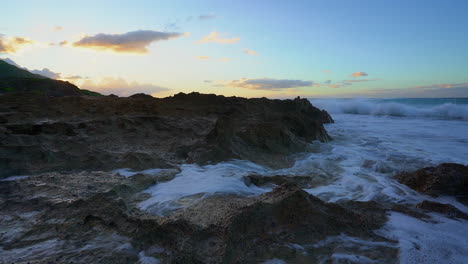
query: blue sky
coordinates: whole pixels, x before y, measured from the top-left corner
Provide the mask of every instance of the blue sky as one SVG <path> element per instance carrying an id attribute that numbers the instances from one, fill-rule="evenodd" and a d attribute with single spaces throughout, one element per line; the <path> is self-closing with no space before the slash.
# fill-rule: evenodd
<path id="1" fill-rule="evenodd" d="M 468 98 L 468 1 L 384 1 L 380 0 L 358 1 L 131 1 L 32 1 L 18 0 L 2 3 L 2 15 L 0 19 L 0 58 L 9 58 L 18 64 L 31 70 L 47 68 L 64 79 L 86 88 L 125 95 L 131 93 L 141 91 L 160 96 L 192 91 L 252 97 L 261 96 L 277 98 L 298 96 L 337 97 L 429 97 L 433 94 Z M 16 41 L 16 37 L 29 39 L 26 44 Z M 167 32 L 179 34 L 168 38 Z M 81 78 L 66 79 L 72 76 Z"/>

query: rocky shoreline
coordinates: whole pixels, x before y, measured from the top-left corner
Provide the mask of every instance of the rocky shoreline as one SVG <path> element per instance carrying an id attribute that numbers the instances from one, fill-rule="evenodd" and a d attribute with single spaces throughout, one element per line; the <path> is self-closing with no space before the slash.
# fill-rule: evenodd
<path id="1" fill-rule="evenodd" d="M 307 99 L 283 100 L 271 100 L 264 98 L 252 99 L 197 94 L 180 94 L 171 97 L 160 99 L 144 95 L 136 95 L 126 98 L 121 98 L 114 96 L 94 96 L 46 97 L 28 94 L 7 94 L 0 97 L 0 177 L 56 171 L 89 170 L 106 170 L 120 168 L 129 168 L 139 170 L 151 168 L 170 168 L 182 163 L 210 164 L 231 159 L 243 159 L 276 168 L 291 166 L 293 161 L 292 154 L 307 151 L 308 143 L 313 140 L 329 141 L 330 137 L 323 127 L 323 123 L 334 122 L 328 113 L 313 107 Z"/>
<path id="2" fill-rule="evenodd" d="M 309 142 L 316 140 L 326 142 L 331 139 L 322 124 L 334 122 L 329 114 L 312 106 L 307 99 L 284 100 L 250 99 L 190 93 L 161 99 L 140 95 L 124 98 L 109 96 L 44 97 L 36 95 L 10 94 L 0 96 L 0 204 L 0 263 L 285 263 L 383 263 L 398 263 L 399 243 L 375 231 L 384 227 L 390 212 L 397 212 L 429 222 L 433 212 L 457 220 L 468 219 L 467 215 L 452 205 L 426 200 L 417 204 L 349 201 L 327 203 L 303 190 L 316 185 L 314 177 L 281 175 L 266 176 L 253 174 L 242 177 L 243 184 L 268 190 L 258 195 L 215 194 L 199 199 L 183 198 L 179 202 L 185 206 L 162 215 L 143 209 L 138 205 L 150 197 L 147 188 L 173 180 L 180 172 L 180 164 L 212 164 L 233 159 L 249 160 L 271 168 L 290 167 L 296 156 L 309 150 Z M 417 191 L 431 195 L 452 195 L 466 204 L 468 176 L 468 165 L 442 164 L 438 166 L 395 175 L 395 179 Z M 112 170 L 127 168 L 142 172 L 127 174 Z M 156 172 L 140 170 L 161 168 Z M 24 177 L 10 177 L 15 175 L 29 175 Z"/>

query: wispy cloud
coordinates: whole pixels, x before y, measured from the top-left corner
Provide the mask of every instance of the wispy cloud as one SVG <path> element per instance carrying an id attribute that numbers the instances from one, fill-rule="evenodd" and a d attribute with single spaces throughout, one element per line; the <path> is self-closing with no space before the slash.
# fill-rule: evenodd
<path id="1" fill-rule="evenodd" d="M 55 31 L 60 31 L 64 29 L 62 26 L 56 26 L 51 29 Z"/>
<path id="2" fill-rule="evenodd" d="M 27 38 L 21 37 L 4 37 L 6 36 L 0 34 L 0 53 L 9 54 L 15 54 L 19 52 L 21 50 L 35 43 L 34 42 L 34 41 Z"/>
<path id="3" fill-rule="evenodd" d="M 77 75 L 73 75 L 71 76 L 62 76 L 61 79 L 74 81 L 78 80 L 89 79 L 89 77 L 85 77 Z"/>
<path id="4" fill-rule="evenodd" d="M 355 72 L 350 75 L 353 77 L 360 77 L 367 76 L 369 75 L 365 72 Z"/>
<path id="5" fill-rule="evenodd" d="M 118 78 L 106 77 L 96 82 L 89 80 L 85 81 L 81 86 L 81 88 L 99 92 L 103 94 L 115 94 L 121 96 L 128 96 L 132 95 L 136 93 L 155 94 L 162 92 L 170 91 L 170 89 L 152 84 L 146 83 L 133 82 L 129 82 L 122 78 Z"/>
<path id="6" fill-rule="evenodd" d="M 385 89 L 372 89 L 360 92 L 361 93 L 352 93 L 344 95 L 350 97 L 362 96 L 367 97 L 396 97 L 419 98 L 464 98 L 468 97 L 468 83 L 455 83 L 433 84 L 426 85 L 420 86 L 416 86 L 403 88 Z"/>
<path id="7" fill-rule="evenodd" d="M 185 35 L 182 33 L 153 31 L 149 30 L 140 30 L 119 34 L 106 34 L 102 33 L 92 36 L 86 36 L 72 44 L 75 47 L 80 47 L 98 50 L 108 50 L 123 53 L 138 53 L 143 54 L 148 52 L 148 47 L 151 43 L 159 41 L 173 39 Z"/>
<path id="8" fill-rule="evenodd" d="M 30 72 L 53 79 L 57 79 L 61 78 L 61 73 L 54 72 L 47 68 L 43 68 L 42 70 L 31 70 Z"/>
<path id="9" fill-rule="evenodd" d="M 2 60 L 12 65 L 17 67 L 28 71 L 32 73 L 40 75 L 48 78 L 55 79 L 61 79 L 61 73 L 55 72 L 47 68 L 43 68 L 42 70 L 34 69 L 36 70 L 29 70 L 28 68 L 24 67 L 22 67 L 16 63 L 12 60 L 8 58 L 2 58 Z"/>
<path id="10" fill-rule="evenodd" d="M 355 79 L 347 80 L 343 80 L 343 82 L 352 83 L 362 82 L 377 81 L 381 79 L 373 78 L 375 79 Z"/>
<path id="11" fill-rule="evenodd" d="M 217 86 L 224 86 L 229 87 L 249 89 L 258 90 L 263 90 L 280 91 L 286 89 L 294 88 L 307 87 L 312 86 L 314 83 L 311 81 L 296 80 L 282 79 L 262 78 L 256 79 L 252 79 L 242 78 L 244 79 L 229 81 L 223 81 L 217 84 Z"/>
<path id="12" fill-rule="evenodd" d="M 208 56 L 198 56 L 196 57 L 195 58 L 195 59 L 200 60 L 208 60 L 211 58 Z"/>
<path id="13" fill-rule="evenodd" d="M 453 88 L 468 87 L 468 83 L 447 83 L 443 84 L 434 84 L 421 86 L 417 86 L 412 89 L 428 89 L 443 88 L 448 89 Z M 468 94 L 467 95 L 468 97 Z"/>
<path id="14" fill-rule="evenodd" d="M 217 16 L 213 14 L 209 14 L 205 15 L 202 15 L 198 16 L 198 19 L 203 21 L 204 20 L 208 20 L 216 18 Z"/>
<path id="15" fill-rule="evenodd" d="M 244 53 L 256 56 L 259 54 L 257 52 L 252 50 L 247 50 L 247 49 L 243 51 Z"/>
<path id="16" fill-rule="evenodd" d="M 236 43 L 240 41 L 240 37 L 233 37 L 229 38 L 223 37 L 222 36 L 228 35 L 224 33 L 219 33 L 215 31 L 213 31 L 208 35 L 204 37 L 200 40 L 195 43 L 197 43 L 201 44 L 202 43 L 209 43 L 228 44 L 232 44 Z"/>
<path id="17" fill-rule="evenodd" d="M 329 74 L 333 72 L 331 71 L 326 69 L 322 71 L 326 74 Z"/>

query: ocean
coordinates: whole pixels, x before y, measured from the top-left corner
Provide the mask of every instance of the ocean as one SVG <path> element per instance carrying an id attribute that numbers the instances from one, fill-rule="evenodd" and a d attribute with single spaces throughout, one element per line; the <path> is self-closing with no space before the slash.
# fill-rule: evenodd
<path id="1" fill-rule="evenodd" d="M 424 200 L 428 200 L 451 204 L 468 214 L 468 208 L 451 197 L 441 197 L 435 198 L 420 194 L 404 185 L 397 182 L 392 176 L 399 172 L 409 171 L 446 162 L 468 164 L 468 99 L 309 99 L 314 106 L 328 111 L 336 122 L 325 126 L 333 140 L 325 143 L 311 142 L 311 153 L 303 153 L 292 168 L 273 170 L 248 161 L 237 160 L 204 166 L 193 164 L 181 165 L 181 172 L 171 181 L 158 184 L 146 190 L 153 197 L 142 202 L 140 207 L 153 213 L 162 215 L 207 196 L 219 194 L 258 195 L 272 189 L 245 185 L 242 177 L 250 174 L 273 175 L 297 175 L 314 177 L 317 187 L 305 190 L 327 202 L 337 202 L 346 200 L 365 201 L 375 201 L 379 203 L 416 204 Z M 463 263 L 468 257 L 468 221 L 450 219 L 434 213 L 430 223 L 396 212 L 392 212 L 386 225 L 375 232 L 399 242 L 401 263 Z M 137 172 L 119 171 L 124 174 L 131 175 Z M 343 237 L 338 239 L 350 239 Z"/>

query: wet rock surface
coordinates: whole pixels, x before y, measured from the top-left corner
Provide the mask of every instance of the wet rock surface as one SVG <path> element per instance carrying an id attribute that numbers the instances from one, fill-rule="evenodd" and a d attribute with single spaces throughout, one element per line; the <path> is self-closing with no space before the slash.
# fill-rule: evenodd
<path id="1" fill-rule="evenodd" d="M 443 214 L 453 218 L 458 218 L 468 220 L 468 215 L 464 213 L 452 205 L 448 204 L 444 204 L 426 200 L 416 205 L 416 207 L 425 210 L 433 212 L 435 212 Z"/>
<path id="2" fill-rule="evenodd" d="M 139 170 L 150 168 L 172 168 L 175 164 L 186 163 L 208 164 L 231 159 L 245 159 L 275 168 L 291 166 L 293 162 L 291 154 L 307 151 L 309 142 L 313 140 L 327 141 L 330 139 L 322 124 L 333 121 L 327 113 L 312 106 L 307 99 L 283 100 L 271 100 L 264 98 L 250 99 L 190 93 L 159 99 L 144 95 L 136 95 L 126 98 L 111 96 L 89 97 L 85 96 L 63 97 L 47 97 L 31 94 L 8 94 L 0 96 L 0 177 L 57 171 L 90 170 L 108 170 L 118 168 L 130 168 Z"/>
<path id="3" fill-rule="evenodd" d="M 321 261 L 334 261 L 334 253 L 339 252 L 353 254 L 381 263 L 394 263 L 397 256 L 396 243 L 376 235 L 373 231 L 380 228 L 386 220 L 386 212 L 371 202 L 352 202 L 340 204 L 327 203 L 307 193 L 292 183 L 286 183 L 265 194 L 251 197 L 243 197 L 232 195 L 220 195 L 208 197 L 163 217 L 143 212 L 135 205 L 146 198 L 142 190 L 155 183 L 170 179 L 178 172 L 168 170 L 159 175 L 136 174 L 128 177 L 106 172 L 48 173 L 10 181 L 0 181 L 0 263 L 135 263 L 143 258 L 155 258 L 164 263 L 259 263 L 269 259 L 281 259 L 291 263 L 315 263 Z"/>
<path id="4" fill-rule="evenodd" d="M 468 166 L 452 163 L 444 163 L 434 167 L 428 167 L 412 172 L 407 172 L 396 175 L 396 179 L 400 182 L 422 193 L 434 196 L 447 195 L 454 196 L 466 203 L 468 200 Z"/>

